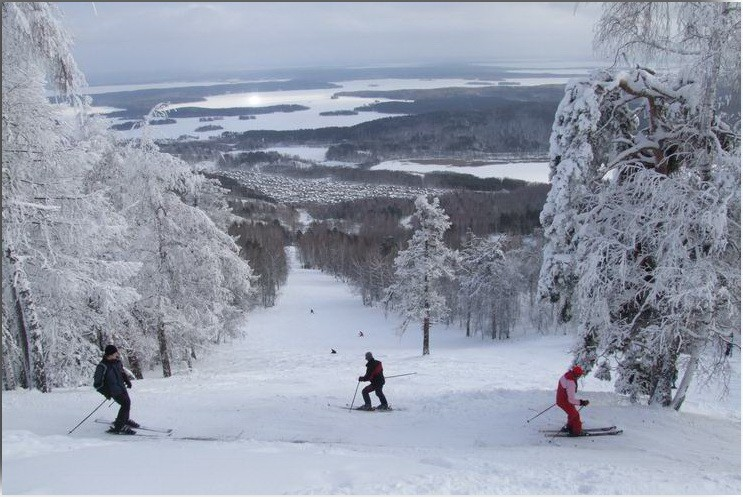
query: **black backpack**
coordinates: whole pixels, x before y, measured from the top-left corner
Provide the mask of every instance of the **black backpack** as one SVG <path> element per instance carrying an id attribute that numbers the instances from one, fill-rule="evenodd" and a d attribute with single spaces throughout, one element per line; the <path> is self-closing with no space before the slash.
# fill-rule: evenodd
<path id="1" fill-rule="evenodd" d="M 106 384 L 106 375 L 108 367 L 101 361 L 97 366 L 95 371 L 93 385 L 96 390 L 107 398 L 111 398 L 108 388 Z"/>

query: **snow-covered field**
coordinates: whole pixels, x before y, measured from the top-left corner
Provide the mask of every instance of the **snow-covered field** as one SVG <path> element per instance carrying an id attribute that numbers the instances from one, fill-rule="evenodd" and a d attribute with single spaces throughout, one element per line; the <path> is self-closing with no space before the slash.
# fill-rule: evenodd
<path id="1" fill-rule="evenodd" d="M 87 421 L 70 436 L 66 433 L 103 399 L 89 387 L 56 390 L 48 394 L 18 391 L 3 393 L 2 418 L 3 493 L 12 494 L 645 494 L 741 494 L 741 476 L 739 355 L 736 351 L 736 374 L 728 399 L 718 399 L 718 387 L 693 388 L 681 413 L 632 404 L 612 392 L 610 385 L 590 377 L 581 382 L 579 395 L 592 401 L 581 413 L 587 426 L 615 424 L 626 430 L 622 436 L 547 440 L 538 429 L 561 426 L 565 416 L 555 407 L 528 424 L 526 420 L 554 402 L 554 388 L 560 375 L 569 365 L 571 336 L 522 333 L 505 342 L 466 338 L 460 330 L 433 328 L 430 356 L 422 357 L 420 332 L 413 328 L 400 338 L 395 332 L 397 322 L 376 308 L 364 307 L 345 285 L 318 271 L 301 269 L 295 261 L 276 307 L 255 312 L 247 318 L 245 338 L 207 350 L 192 372 L 183 369 L 167 380 L 153 370 L 130 390 L 133 403 L 132 418 L 142 423 L 176 429 L 171 439 L 105 435 L 105 425 Z M 414 372 L 418 374 L 388 379 L 385 392 L 396 412 L 352 412 L 342 408 L 352 401 L 367 349 L 384 363 L 386 376 Z M 94 416 L 115 417 L 116 409 L 106 404 Z M 220 440 L 185 440 L 178 437 L 212 437 Z"/>
<path id="2" fill-rule="evenodd" d="M 446 172 L 472 175 L 481 178 L 506 178 L 517 179 L 532 182 L 549 183 L 549 163 L 545 161 L 537 162 L 528 162 L 488 163 L 472 166 L 455 165 L 456 159 L 447 160 L 439 159 L 432 161 L 417 161 L 413 159 L 405 160 L 388 160 L 371 167 L 371 170 L 385 170 L 400 171 L 415 174 L 423 174 L 433 172 Z M 344 167 L 356 167 L 352 164 L 325 160 L 328 147 L 293 146 L 295 147 L 274 147 L 266 148 L 265 151 L 274 151 L 284 155 L 293 156 L 327 166 Z"/>
<path id="3" fill-rule="evenodd" d="M 385 161 L 372 167 L 371 170 L 389 170 L 423 174 L 437 171 L 472 175 L 481 178 L 506 178 L 517 179 L 532 182 L 549 183 L 549 162 L 521 162 L 477 165 L 479 166 L 460 166 L 441 164 L 422 163 L 412 160 L 395 160 Z"/>

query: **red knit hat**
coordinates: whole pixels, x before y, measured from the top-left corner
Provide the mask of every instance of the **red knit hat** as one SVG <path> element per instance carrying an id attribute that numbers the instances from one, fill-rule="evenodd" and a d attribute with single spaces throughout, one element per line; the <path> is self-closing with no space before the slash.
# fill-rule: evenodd
<path id="1" fill-rule="evenodd" d="M 585 373 L 584 372 L 583 368 L 579 365 L 576 365 L 571 368 L 571 372 L 576 376 L 578 377 L 583 375 Z"/>

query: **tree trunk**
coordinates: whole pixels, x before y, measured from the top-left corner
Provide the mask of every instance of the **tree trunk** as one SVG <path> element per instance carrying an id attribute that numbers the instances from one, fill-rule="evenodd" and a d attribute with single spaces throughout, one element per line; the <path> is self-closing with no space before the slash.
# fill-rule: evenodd
<path id="1" fill-rule="evenodd" d="M 127 350 L 127 355 L 132 372 L 136 376 L 134 377 L 140 380 L 143 379 L 143 374 L 142 369 L 141 362 L 138 356 L 135 352 L 131 350 Z"/>
<path id="2" fill-rule="evenodd" d="M 16 388 L 17 384 L 13 363 L 14 350 L 16 349 L 11 333 L 7 325 L 7 316 L 4 303 L 2 304 L 2 342 L 3 352 L 2 356 L 3 366 L 2 370 L 3 374 L 2 382 L 3 386 L 3 390 L 13 390 Z"/>
<path id="3" fill-rule="evenodd" d="M 43 392 L 51 392 L 43 351 L 42 332 L 31 291 L 20 262 L 9 248 L 6 255 L 13 264 L 12 278 L 13 276 L 12 288 L 16 304 L 17 316 L 19 320 L 19 326 L 21 345 L 25 347 L 27 370 L 30 375 L 29 387 L 33 386 Z"/>
<path id="4" fill-rule="evenodd" d="M 425 316 L 423 322 L 423 355 L 430 355 L 429 344 L 430 321 L 428 316 Z"/>
<path id="5" fill-rule="evenodd" d="M 157 334 L 159 349 L 159 353 L 162 365 L 163 375 L 166 378 L 172 375 L 166 335 L 165 332 L 165 325 L 160 318 L 157 329 Z"/>
<path id="6" fill-rule="evenodd" d="M 3 283 L 3 293 L 2 297 L 3 309 L 6 313 L 6 325 L 10 334 L 15 353 L 10 356 L 15 360 L 8 361 L 12 364 L 15 363 L 18 382 L 22 388 L 31 388 L 31 377 L 28 341 L 22 317 L 22 310 L 18 301 L 14 276 L 15 272 L 14 265 L 11 260 L 12 249 L 5 249 L 2 265 Z M 10 349 L 4 349 L 3 354 L 4 362 L 8 356 Z"/>
<path id="7" fill-rule="evenodd" d="M 670 406 L 676 411 L 680 410 L 692 381 L 699 363 L 700 357 L 700 352 L 701 348 L 699 343 L 695 343 L 692 348 L 690 359 L 681 382 Z"/>
<path id="8" fill-rule="evenodd" d="M 19 299 L 15 285 L 12 285 L 12 297 L 15 309 L 14 315 L 16 323 L 16 327 L 18 335 L 18 342 L 20 346 L 21 366 L 21 384 L 23 388 L 32 388 L 32 383 L 31 362 L 28 336 L 23 317 L 22 307 Z"/>
<path id="9" fill-rule="evenodd" d="M 424 274 L 424 311 L 423 334 L 423 355 L 430 355 L 429 344 L 430 322 L 429 284 L 429 279 L 428 274 Z M 427 263 L 428 257 L 428 242 L 426 239 L 424 249 L 424 258 Z"/>
<path id="10" fill-rule="evenodd" d="M 672 396 L 672 391 L 677 372 L 676 361 L 678 357 L 678 338 L 672 345 L 672 349 L 665 352 L 659 360 L 657 366 L 657 370 L 654 371 L 655 377 L 651 389 L 648 404 L 652 405 L 657 404 L 666 407 L 671 406 Z"/>
<path id="11" fill-rule="evenodd" d="M 163 283 L 159 288 L 158 303 L 158 313 L 157 336 L 160 356 L 163 372 L 163 376 L 167 378 L 172 375 L 167 340 L 163 318 L 162 302 L 165 292 Z M 159 269 L 161 284 L 163 278 L 170 277 L 172 281 L 172 275 L 167 263 L 167 252 L 165 248 L 165 241 L 163 233 L 163 219 L 167 214 L 163 206 L 161 205 L 156 208 L 157 229 L 159 260 Z"/>
<path id="12" fill-rule="evenodd" d="M 712 146 L 709 142 L 709 136 L 711 135 L 712 121 L 717 94 L 717 87 L 721 69 L 722 53 L 724 30 L 728 29 L 727 23 L 729 16 L 729 7 L 724 3 L 720 3 L 714 6 L 719 11 L 715 17 L 726 22 L 720 23 L 712 23 L 712 32 L 709 36 L 708 56 L 709 54 L 708 66 L 702 76 L 702 89 L 700 102 L 699 123 L 699 137 L 701 137 L 700 149 L 705 153 L 705 159 L 701 165 L 701 172 L 702 180 L 706 182 L 712 182 L 712 164 L 714 160 Z"/>

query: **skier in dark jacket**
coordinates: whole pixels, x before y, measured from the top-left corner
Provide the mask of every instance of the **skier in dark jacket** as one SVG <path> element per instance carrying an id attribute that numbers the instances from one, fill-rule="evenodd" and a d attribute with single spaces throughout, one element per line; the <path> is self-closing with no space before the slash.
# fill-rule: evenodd
<path id="1" fill-rule="evenodd" d="M 112 398 L 121 406 L 113 425 L 109 430 L 111 433 L 132 434 L 136 433 L 132 428 L 140 425 L 129 418 L 131 403 L 127 390 L 132 384 L 123 367 L 118 350 L 114 345 L 106 345 L 103 358 L 97 366 L 94 377 L 94 388 L 108 399 Z"/>
<path id="2" fill-rule="evenodd" d="M 388 405 L 387 400 L 383 393 L 383 386 L 385 382 L 382 363 L 374 359 L 371 352 L 366 352 L 365 357 L 367 361 L 366 368 L 366 374 L 359 377 L 359 381 L 367 381 L 372 382 L 362 390 L 362 394 L 365 404 L 357 409 L 362 410 L 373 410 L 371 405 L 370 392 L 374 391 L 381 403 L 376 409 L 388 410 Z"/>

